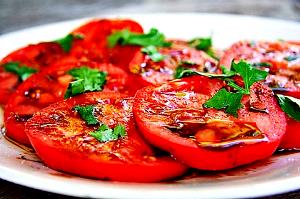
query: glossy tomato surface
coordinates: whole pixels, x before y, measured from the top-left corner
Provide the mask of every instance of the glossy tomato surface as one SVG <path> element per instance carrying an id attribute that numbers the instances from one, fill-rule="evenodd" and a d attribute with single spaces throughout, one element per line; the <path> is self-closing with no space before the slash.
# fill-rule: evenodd
<path id="1" fill-rule="evenodd" d="M 239 61 L 237 60 L 243 59 L 255 65 L 260 69 L 268 71 L 269 75 L 265 83 L 272 88 L 274 92 L 300 99 L 300 88 L 299 84 L 300 78 L 300 47 L 299 42 L 295 41 L 291 42 L 286 42 L 282 41 L 272 42 L 260 41 L 262 42 L 246 41 L 241 41 L 234 44 L 228 49 L 225 52 L 220 61 L 220 65 L 230 67 L 232 60 Z M 280 146 L 281 149 L 300 149 L 300 137 L 298 131 L 300 126 L 300 122 L 286 116 L 288 123 L 286 133 Z"/>
<path id="2" fill-rule="evenodd" d="M 65 94 L 69 84 L 72 80 L 72 76 L 68 74 L 69 69 L 78 68 L 83 66 L 98 69 L 107 73 L 106 83 L 103 88 L 103 91 L 110 91 L 121 92 L 121 93 L 134 95 L 136 91 L 132 89 L 131 83 L 126 72 L 121 69 L 110 64 L 101 64 L 94 62 L 77 62 L 75 63 L 61 64 L 53 65 L 50 69 L 33 75 L 20 85 L 16 91 L 15 91 L 5 107 L 4 116 L 5 124 L 7 131 L 6 135 L 23 144 L 30 145 L 30 143 L 24 131 L 24 126 L 26 121 L 31 118 L 34 113 L 51 104 L 64 99 Z"/>
<path id="3" fill-rule="evenodd" d="M 192 167 L 200 169 L 211 170 L 219 170 L 228 169 L 249 163 L 269 157 L 276 149 L 285 131 L 286 125 L 285 115 L 280 109 L 272 92 L 269 88 L 259 83 L 255 83 L 251 88 L 251 95 L 245 95 L 242 99 L 243 108 L 239 109 L 237 118 L 227 114 L 223 110 L 219 110 L 212 108 L 204 108 L 203 104 L 215 94 L 220 89 L 225 87 L 224 81 L 215 79 L 211 79 L 201 76 L 195 76 L 169 82 L 157 87 L 152 86 L 143 88 L 137 92 L 133 109 L 135 118 L 139 127 L 145 138 L 154 145 L 171 153 L 174 157 Z"/>
<path id="4" fill-rule="evenodd" d="M 34 148 L 41 159 L 50 167 L 57 170 L 88 177 L 119 181 L 144 182 L 152 182 L 159 181 L 175 177 L 184 173 L 187 168 L 169 157 L 156 157 L 151 149 L 141 138 L 137 132 L 132 114 L 132 108 L 133 98 L 127 98 L 120 94 L 103 92 L 95 92 L 81 95 L 52 105 L 44 109 L 27 122 L 26 127 L 26 132 Z M 78 105 L 84 106 L 86 105 L 94 105 L 94 115 L 101 124 L 105 124 L 113 129 L 116 125 L 122 125 L 126 128 L 127 135 L 115 140 L 100 142 L 89 134 L 95 130 L 100 126 L 94 125 L 88 125 L 73 108 Z"/>
<path id="5" fill-rule="evenodd" d="M 99 20 L 95 20 L 87 23 L 76 29 L 71 33 L 75 34 L 79 34 L 84 36 L 84 41 L 77 41 L 79 48 L 75 48 L 70 52 L 75 55 L 81 45 L 80 42 L 83 43 L 88 42 L 88 45 L 92 43 L 86 50 L 87 58 L 95 61 L 99 61 L 111 63 L 124 69 L 128 72 L 128 65 L 135 53 L 141 49 L 137 46 L 128 45 L 124 46 L 118 45 L 112 48 L 108 47 L 107 39 L 112 33 L 126 29 L 132 32 L 139 33 L 143 33 L 143 28 L 137 22 L 130 20 L 116 20 L 103 19 Z"/>
<path id="6" fill-rule="evenodd" d="M 159 84 L 175 79 L 176 68 L 180 66 L 202 72 L 207 72 L 214 73 L 219 72 L 217 65 L 217 60 L 211 57 L 203 51 L 197 50 L 193 48 L 189 47 L 188 43 L 184 41 L 178 40 L 172 40 L 172 47 L 162 47 L 158 49 L 159 53 L 164 56 L 164 60 L 157 62 L 153 61 L 150 56 L 145 54 L 140 51 L 136 53 L 129 65 L 131 73 L 135 74 L 136 78 L 144 85 L 154 85 Z"/>

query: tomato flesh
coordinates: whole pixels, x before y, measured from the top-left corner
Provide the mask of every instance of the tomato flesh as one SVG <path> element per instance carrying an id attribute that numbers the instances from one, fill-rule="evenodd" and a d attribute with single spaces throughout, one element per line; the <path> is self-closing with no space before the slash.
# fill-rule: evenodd
<path id="1" fill-rule="evenodd" d="M 24 126 L 26 121 L 31 118 L 34 113 L 51 104 L 64 99 L 64 96 L 69 84 L 72 80 L 72 76 L 66 73 L 71 69 L 85 66 L 98 69 L 107 72 L 107 80 L 102 91 L 111 91 L 120 92 L 126 94 L 134 95 L 136 91 L 131 86 L 127 73 L 121 69 L 109 64 L 99 64 L 95 62 L 77 62 L 75 63 L 61 64 L 55 65 L 51 68 L 42 72 L 33 75 L 23 82 L 13 94 L 7 104 L 5 108 L 4 116 L 7 133 L 7 136 L 23 144 L 30 145 L 30 143 L 24 131 Z"/>
<path id="2" fill-rule="evenodd" d="M 41 159 L 50 167 L 57 170 L 88 177 L 119 181 L 146 182 L 155 182 L 175 177 L 184 173 L 187 168 L 169 157 L 156 157 L 152 150 L 141 138 L 137 132 L 132 114 L 132 108 L 133 98 L 127 98 L 123 95 L 105 92 L 95 92 L 81 95 L 49 106 L 37 114 L 26 123 L 26 132 L 34 148 Z M 101 142 L 92 137 L 89 133 L 98 129 L 97 125 L 88 125 L 81 119 L 79 115 L 73 108 L 77 105 L 94 105 L 96 108 L 94 115 L 100 123 L 103 123 L 112 128 L 119 124 L 123 125 L 126 129 L 127 135 L 116 140 Z"/>
<path id="3" fill-rule="evenodd" d="M 139 128 L 146 139 L 156 146 L 171 153 L 174 157 L 192 167 L 200 169 L 211 170 L 220 170 L 227 169 L 246 164 L 269 157 L 276 149 L 285 131 L 286 126 L 286 122 L 284 114 L 279 107 L 270 89 L 259 83 L 254 84 L 251 89 L 251 96 L 243 96 L 242 103 L 245 107 L 238 111 L 238 117 L 236 118 L 225 113 L 221 110 L 203 108 L 203 104 L 221 88 L 225 87 L 224 82 L 216 79 L 211 79 L 201 76 L 200 75 L 169 82 L 157 87 L 147 87 L 142 89 L 137 92 L 133 109 L 135 118 Z M 260 99 L 260 105 L 265 105 L 266 109 L 259 111 L 251 109 L 250 106 L 255 106 L 254 101 L 257 105 L 257 99 Z"/>

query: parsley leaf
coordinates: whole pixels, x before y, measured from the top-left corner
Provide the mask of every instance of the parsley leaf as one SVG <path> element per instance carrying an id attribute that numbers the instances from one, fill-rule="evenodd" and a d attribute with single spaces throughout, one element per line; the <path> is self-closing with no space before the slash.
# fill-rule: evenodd
<path id="1" fill-rule="evenodd" d="M 205 38 L 195 38 L 191 40 L 188 42 L 190 46 L 196 48 L 197 50 L 208 51 L 210 48 L 211 50 L 212 45 L 212 41 L 211 37 L 207 37 Z"/>
<path id="2" fill-rule="evenodd" d="M 113 129 L 109 128 L 107 125 L 103 124 L 95 131 L 90 133 L 90 135 L 97 139 L 97 140 L 101 142 L 105 142 L 109 141 L 116 140 L 121 137 L 123 137 L 127 135 L 126 131 L 124 126 L 119 124 Z"/>
<path id="3" fill-rule="evenodd" d="M 300 99 L 294 98 L 295 97 L 286 96 L 279 94 L 276 95 L 278 102 L 282 110 L 290 117 L 298 121 L 300 121 Z"/>
<path id="4" fill-rule="evenodd" d="M 157 48 L 155 46 L 151 45 L 152 46 L 148 46 L 141 49 L 141 52 L 149 55 L 150 59 L 155 62 L 159 62 L 163 60 L 164 60 L 165 56 L 158 52 Z"/>
<path id="5" fill-rule="evenodd" d="M 266 71 L 264 71 L 257 69 L 253 67 L 245 61 L 241 60 L 240 62 L 236 64 L 237 63 L 232 62 L 231 69 L 232 67 L 232 70 L 240 74 L 240 75 L 243 79 L 245 87 L 244 92 L 246 94 L 250 94 L 250 86 L 254 83 L 261 80 L 265 80 L 268 74 Z"/>
<path id="6" fill-rule="evenodd" d="M 255 67 L 271 67 L 272 65 L 270 63 L 266 62 L 256 62 L 258 63 L 253 63 L 252 66 Z"/>
<path id="7" fill-rule="evenodd" d="M 174 76 L 177 79 L 194 75 L 199 75 L 208 77 L 213 78 L 227 78 L 231 77 L 235 75 L 235 73 L 223 74 L 216 74 L 212 73 L 200 72 L 187 68 L 180 66 L 179 65 L 176 69 Z"/>
<path id="8" fill-rule="evenodd" d="M 225 108 L 225 112 L 234 116 L 237 117 L 237 110 L 243 106 L 241 103 L 241 101 L 243 94 L 239 92 L 235 93 L 229 92 L 224 88 L 222 88 L 211 98 L 202 105 L 206 108 L 215 108 L 219 110 Z"/>
<path id="9" fill-rule="evenodd" d="M 63 38 L 59 39 L 58 39 L 52 42 L 58 43 L 64 51 L 65 52 L 69 52 L 71 50 L 74 38 L 75 39 L 82 39 L 84 38 L 83 35 L 77 34 L 73 35 L 75 34 L 69 34 Z"/>
<path id="10" fill-rule="evenodd" d="M 95 107 L 93 105 L 81 106 L 78 105 L 74 107 L 75 111 L 77 111 L 80 115 L 83 120 L 85 120 L 88 125 L 92 125 L 97 124 L 99 123 L 97 119 L 94 115 L 94 109 Z"/>
<path id="11" fill-rule="evenodd" d="M 24 65 L 20 65 L 20 63 L 16 62 L 9 62 L 5 64 L 4 65 L 4 69 L 8 72 L 14 73 L 19 76 L 19 78 L 23 81 L 25 80 L 32 75 L 32 74 L 37 72 L 37 70 Z"/>
<path id="12" fill-rule="evenodd" d="M 99 71 L 100 70 L 95 69 L 91 69 L 87 67 L 80 67 L 82 68 L 77 68 L 71 69 L 68 73 L 73 76 L 74 80 L 74 81 L 70 82 L 70 83 L 64 97 L 65 99 L 88 91 L 100 91 L 106 82 L 106 79 L 107 73 Z"/>
<path id="13" fill-rule="evenodd" d="M 155 28 L 151 28 L 151 30 L 146 34 L 133 33 L 128 30 L 127 29 L 115 32 L 112 34 L 107 38 L 109 48 L 110 47 L 111 48 L 118 44 L 118 43 L 122 45 L 135 45 L 147 47 L 148 46 L 167 47 L 171 46 L 171 42 L 167 42 L 165 39 L 165 36 L 156 29 Z"/>
<path id="14" fill-rule="evenodd" d="M 292 61 L 296 60 L 300 58 L 300 55 L 291 55 L 283 58 L 285 59 L 285 60 L 289 62 Z"/>
<path id="15" fill-rule="evenodd" d="M 204 51 L 210 56 L 215 59 L 218 59 L 215 54 L 212 48 L 212 38 L 210 37 L 202 37 L 204 38 L 197 37 L 199 38 L 195 38 L 189 41 L 188 44 L 192 47 L 198 50 L 200 50 Z"/>
<path id="16" fill-rule="evenodd" d="M 204 102 L 204 107 L 208 108 L 212 108 L 221 109 L 225 108 L 225 112 L 234 116 L 237 117 L 237 110 L 242 107 L 241 100 L 244 94 L 250 94 L 250 88 L 252 84 L 258 81 L 263 80 L 267 77 L 268 73 L 265 71 L 259 70 L 242 60 L 238 64 L 232 62 L 231 66 L 231 70 L 226 69 L 228 68 L 222 67 L 224 75 L 232 76 L 238 74 L 243 78 L 245 88 L 240 87 L 235 83 L 233 79 L 229 78 L 224 79 L 227 83 L 227 85 L 237 90 L 237 93 L 229 92 L 224 88 L 220 90 L 211 98 L 205 103 Z"/>

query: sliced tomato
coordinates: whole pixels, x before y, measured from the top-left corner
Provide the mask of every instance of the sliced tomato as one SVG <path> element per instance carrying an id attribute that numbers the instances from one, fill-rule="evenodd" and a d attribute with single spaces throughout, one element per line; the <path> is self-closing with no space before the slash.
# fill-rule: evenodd
<path id="1" fill-rule="evenodd" d="M 94 56 L 98 54 L 98 59 L 93 61 L 102 60 L 111 63 L 124 69 L 128 72 L 128 65 L 131 60 L 136 52 L 140 50 L 140 47 L 136 46 L 124 46 L 118 45 L 113 48 L 108 48 L 107 37 L 116 31 L 124 30 L 126 29 L 132 32 L 139 33 L 143 33 L 143 29 L 137 22 L 130 20 L 116 20 L 102 19 L 100 20 L 96 20 L 89 22 L 73 31 L 73 34 L 80 34 L 84 36 L 84 42 L 88 42 L 93 44 L 93 47 L 86 51 L 88 53 Z M 77 49 L 75 47 L 70 53 L 76 53 Z M 82 41 L 76 41 L 79 43 Z M 75 46 L 81 46 L 80 44 Z"/>
<path id="2" fill-rule="evenodd" d="M 165 57 L 162 61 L 156 62 L 152 61 L 149 55 L 146 55 L 139 51 L 135 55 L 129 65 L 131 73 L 136 74 L 136 78 L 141 81 L 142 85 L 155 85 L 159 84 L 175 79 L 176 67 L 181 66 L 193 69 L 202 72 L 207 72 L 214 73 L 219 72 L 217 65 L 217 61 L 208 55 L 204 51 L 200 51 L 193 48 L 190 48 L 186 42 L 178 40 L 172 40 L 172 46 L 167 48 L 168 47 L 158 48 L 159 53 Z"/>
<path id="3" fill-rule="evenodd" d="M 104 92 L 94 92 L 81 95 L 52 105 L 44 109 L 27 122 L 26 127 L 26 132 L 34 148 L 41 159 L 50 167 L 54 169 L 82 176 L 118 181 L 145 182 L 152 182 L 161 181 L 181 175 L 186 171 L 186 167 L 174 160 L 168 157 L 157 157 L 145 142 L 140 137 L 137 132 L 132 114 L 133 98 L 124 98 L 124 95 Z M 118 139 L 105 142 L 100 142 L 89 134 L 96 130 L 100 125 L 87 125 L 73 108 L 77 105 L 94 105 L 97 110 L 93 114 L 101 124 L 105 124 L 112 128 L 118 125 L 122 125 L 126 128 L 127 135 Z"/>
<path id="4" fill-rule="evenodd" d="M 204 108 L 203 104 L 214 95 L 217 91 L 225 86 L 223 81 L 200 76 L 191 77 L 169 82 L 157 87 L 145 87 L 137 92 L 133 108 L 135 118 L 139 128 L 147 140 L 154 145 L 169 152 L 177 159 L 194 168 L 209 170 L 219 170 L 228 169 L 249 163 L 269 157 L 276 149 L 285 131 L 286 125 L 285 115 L 281 110 L 271 90 L 266 86 L 256 82 L 251 88 L 251 95 L 245 95 L 242 100 L 243 108 L 238 110 L 238 117 L 234 117 L 214 108 Z"/>
<path id="5" fill-rule="evenodd" d="M 24 131 L 24 126 L 26 121 L 31 118 L 34 113 L 53 103 L 64 99 L 64 96 L 69 84 L 72 80 L 72 76 L 67 73 L 70 69 L 85 66 L 98 69 L 107 72 L 107 81 L 102 91 L 110 91 L 121 92 L 121 93 L 134 95 L 136 91 L 131 88 L 131 83 L 129 82 L 128 75 L 121 69 L 109 64 L 99 64 L 95 62 L 78 62 L 69 64 L 55 65 L 50 69 L 33 75 L 23 82 L 13 94 L 5 107 L 4 117 L 7 131 L 6 135 L 23 144 L 30 145 L 30 143 Z"/>
<path id="6" fill-rule="evenodd" d="M 270 75 L 267 77 L 266 84 L 278 91 L 287 91 L 292 93 L 289 95 L 296 95 L 300 96 L 300 88 L 297 83 L 300 79 L 299 73 L 300 69 L 300 45 L 297 45 L 286 42 L 282 42 L 278 41 L 276 42 L 256 41 L 258 42 L 250 41 L 241 41 L 234 44 L 228 49 L 225 52 L 223 56 L 220 61 L 220 65 L 230 67 L 232 60 L 238 61 L 242 59 L 248 62 L 253 64 L 260 69 L 268 71 Z"/>
<path id="7" fill-rule="evenodd" d="M 23 65 L 34 68 L 39 70 L 42 67 L 46 67 L 56 62 L 65 55 L 62 48 L 61 47 L 58 43 L 52 42 L 43 42 L 41 43 L 28 45 L 28 46 L 21 48 L 11 53 L 4 58 L 1 62 L 1 64 L 4 64 L 10 62 L 18 62 Z"/>
<path id="8" fill-rule="evenodd" d="M 267 42 L 263 41 L 261 42 L 241 41 L 232 45 L 224 54 L 220 61 L 220 65 L 230 67 L 232 59 L 236 61 L 243 59 L 255 65 L 261 69 L 268 71 L 269 73 L 265 83 L 272 88 L 275 93 L 279 93 L 300 99 L 300 87 L 299 85 L 300 77 L 299 73 L 300 69 L 300 48 L 299 41 L 287 42 L 280 41 L 274 42 Z M 286 116 L 288 119 L 288 124 L 285 137 L 284 137 L 280 146 L 281 149 L 300 149 L 300 137 L 297 130 L 300 126 L 300 122 L 297 121 Z"/>

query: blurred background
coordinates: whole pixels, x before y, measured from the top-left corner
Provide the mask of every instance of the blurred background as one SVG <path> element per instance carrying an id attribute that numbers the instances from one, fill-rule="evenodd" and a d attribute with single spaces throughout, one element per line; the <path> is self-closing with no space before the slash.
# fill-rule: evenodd
<path id="1" fill-rule="evenodd" d="M 300 0 L 0 0 L 0 34 L 38 25 L 65 20 L 95 16 L 102 14 L 140 13 L 155 12 L 207 12 L 220 13 L 241 14 L 261 16 L 300 21 Z"/>

